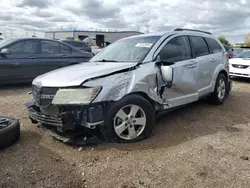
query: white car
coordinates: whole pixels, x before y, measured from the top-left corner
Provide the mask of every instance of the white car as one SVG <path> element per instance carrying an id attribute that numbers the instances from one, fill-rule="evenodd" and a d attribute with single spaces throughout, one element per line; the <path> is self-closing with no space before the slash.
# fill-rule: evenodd
<path id="1" fill-rule="evenodd" d="M 95 55 L 101 51 L 102 49 L 98 46 L 91 46 L 92 53 Z"/>
<path id="2" fill-rule="evenodd" d="M 233 59 L 229 59 L 229 71 L 230 71 L 229 75 L 235 77 L 241 77 L 250 78 L 250 50 L 245 50 L 243 51 L 237 55 Z"/>

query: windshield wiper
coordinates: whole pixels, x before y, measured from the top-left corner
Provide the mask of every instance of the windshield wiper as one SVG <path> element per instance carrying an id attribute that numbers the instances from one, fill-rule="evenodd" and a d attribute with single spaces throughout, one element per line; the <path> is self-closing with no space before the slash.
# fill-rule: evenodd
<path id="1" fill-rule="evenodd" d="M 111 60 L 104 59 L 95 61 L 93 62 L 117 62 L 119 61 Z"/>

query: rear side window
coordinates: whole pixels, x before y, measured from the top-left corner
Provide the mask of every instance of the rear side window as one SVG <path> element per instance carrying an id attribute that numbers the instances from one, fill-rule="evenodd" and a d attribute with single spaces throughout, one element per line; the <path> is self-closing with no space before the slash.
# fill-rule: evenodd
<path id="1" fill-rule="evenodd" d="M 71 48 L 63 44 L 60 44 L 61 53 L 67 53 L 67 54 L 71 53 Z"/>
<path id="2" fill-rule="evenodd" d="M 52 41 L 50 41 L 42 40 L 41 42 L 41 46 L 42 54 L 55 54 L 60 53 L 60 43 Z"/>
<path id="3" fill-rule="evenodd" d="M 215 53 L 222 52 L 222 48 L 216 40 L 211 38 L 205 38 L 205 39 L 207 42 L 211 53 Z"/>
<path id="4" fill-rule="evenodd" d="M 196 57 L 207 55 L 209 54 L 209 50 L 206 42 L 203 37 L 194 36 L 190 36 L 191 43 L 193 51 Z"/>
<path id="5" fill-rule="evenodd" d="M 160 53 L 160 56 L 162 60 L 169 62 L 175 62 L 191 59 L 191 51 L 188 39 L 186 36 L 180 36 L 172 39 L 163 47 Z"/>

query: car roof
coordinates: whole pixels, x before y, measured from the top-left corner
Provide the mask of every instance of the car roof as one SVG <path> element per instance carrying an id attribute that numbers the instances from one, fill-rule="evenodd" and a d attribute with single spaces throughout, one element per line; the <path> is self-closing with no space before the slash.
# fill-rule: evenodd
<path id="1" fill-rule="evenodd" d="M 177 34 L 190 35 L 200 36 L 204 37 L 213 38 L 215 39 L 217 37 L 215 37 L 211 34 L 209 34 L 204 31 L 205 32 L 201 31 L 197 30 L 198 31 L 192 30 L 194 31 L 189 30 L 185 30 L 181 31 L 180 30 L 176 31 L 168 31 L 148 33 L 144 34 L 136 35 L 128 37 L 126 38 L 130 38 L 145 37 L 158 36 L 160 37 L 164 36 Z"/>
<path id="2" fill-rule="evenodd" d="M 33 39 L 42 40 L 57 41 L 61 42 L 60 41 L 62 40 L 51 39 L 45 38 L 31 37 L 21 37 L 19 38 L 7 38 L 7 39 L 15 41 L 24 40 L 35 40 Z"/>

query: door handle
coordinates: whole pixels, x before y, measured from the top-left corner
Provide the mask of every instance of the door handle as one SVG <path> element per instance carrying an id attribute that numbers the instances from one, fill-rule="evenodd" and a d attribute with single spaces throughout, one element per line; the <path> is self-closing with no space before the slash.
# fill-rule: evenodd
<path id="1" fill-rule="evenodd" d="M 35 59 L 37 57 L 33 56 L 28 57 L 31 59 Z"/>
<path id="2" fill-rule="evenodd" d="M 21 64 L 19 63 L 13 63 L 13 65 L 18 66 Z"/>
<path id="3" fill-rule="evenodd" d="M 210 61 L 212 62 L 215 62 L 216 60 L 214 58 Z"/>
<path id="4" fill-rule="evenodd" d="M 189 69 L 197 67 L 197 64 L 191 64 L 186 67 Z"/>
<path id="5" fill-rule="evenodd" d="M 62 58 L 67 58 L 69 56 L 65 55 L 62 55 Z"/>

